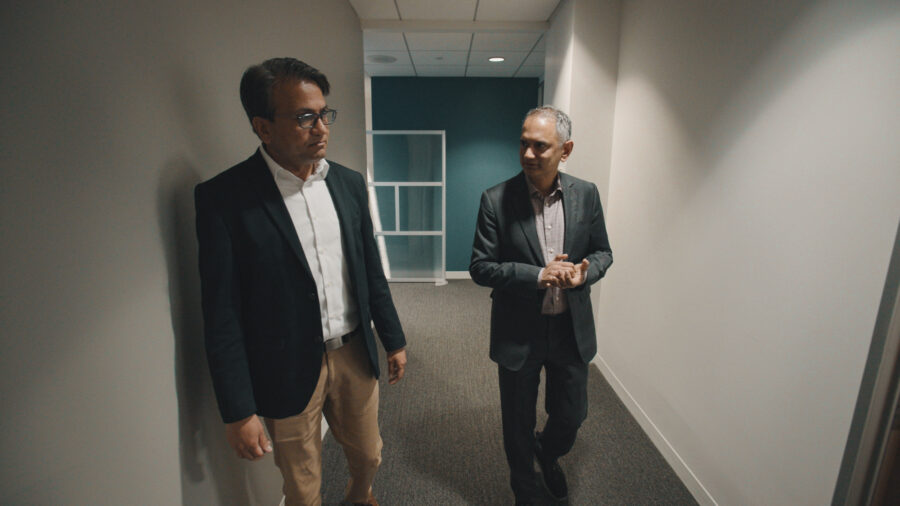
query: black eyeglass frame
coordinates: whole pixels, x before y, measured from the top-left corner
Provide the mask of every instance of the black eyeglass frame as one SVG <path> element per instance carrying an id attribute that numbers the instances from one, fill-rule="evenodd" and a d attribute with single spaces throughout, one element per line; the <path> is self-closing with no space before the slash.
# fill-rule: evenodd
<path id="1" fill-rule="evenodd" d="M 297 121 L 298 126 L 303 129 L 312 129 L 318 120 L 321 120 L 325 126 L 333 124 L 336 118 L 337 110 L 327 108 L 318 113 L 307 113 L 290 116 Z M 304 127 L 304 123 L 308 123 L 308 125 Z"/>

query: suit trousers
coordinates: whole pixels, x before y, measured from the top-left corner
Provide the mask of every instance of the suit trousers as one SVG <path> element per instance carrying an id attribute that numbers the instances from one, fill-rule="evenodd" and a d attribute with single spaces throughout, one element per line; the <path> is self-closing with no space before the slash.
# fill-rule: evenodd
<path id="1" fill-rule="evenodd" d="M 323 413 L 336 440 L 341 444 L 348 463 L 350 478 L 346 491 L 346 501 L 365 503 L 381 460 L 382 440 L 380 436 L 377 419 L 379 395 L 378 384 L 372 373 L 361 336 L 357 336 L 338 350 L 325 352 L 317 385 L 310 402 L 301 414 L 282 419 L 266 419 L 266 425 L 274 445 L 274 459 L 284 478 L 285 506 L 306 505 L 317 506 L 321 504 L 322 446 L 321 420 Z"/>
<path id="2" fill-rule="evenodd" d="M 504 447 L 511 473 L 510 482 L 517 501 L 530 502 L 541 497 L 534 470 L 536 407 L 541 371 L 546 370 L 546 385 L 545 408 L 548 418 L 541 435 L 541 444 L 545 457 L 558 458 L 568 453 L 574 444 L 577 432 L 587 415 L 587 366 L 581 358 L 575 340 L 570 312 L 559 315 L 541 317 L 541 329 L 532 341 L 530 353 L 523 366 L 516 372 L 499 365 L 499 379 Z"/>

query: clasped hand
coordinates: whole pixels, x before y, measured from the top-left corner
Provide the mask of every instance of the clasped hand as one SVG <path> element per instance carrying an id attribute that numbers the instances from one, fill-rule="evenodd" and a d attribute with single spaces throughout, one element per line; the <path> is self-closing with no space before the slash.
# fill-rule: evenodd
<path id="1" fill-rule="evenodd" d="M 556 256 L 553 260 L 546 265 L 541 274 L 540 285 L 545 288 L 553 287 L 568 288 L 574 288 L 584 283 L 589 263 L 588 259 L 584 259 L 577 265 L 567 261 L 568 254 L 561 254 Z"/>

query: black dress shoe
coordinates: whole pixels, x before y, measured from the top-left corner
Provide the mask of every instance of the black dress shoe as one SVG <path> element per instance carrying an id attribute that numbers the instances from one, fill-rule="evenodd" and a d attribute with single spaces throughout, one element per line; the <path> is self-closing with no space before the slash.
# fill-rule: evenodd
<path id="1" fill-rule="evenodd" d="M 563 500 L 567 498 L 568 494 L 568 489 L 565 475 L 556 458 L 548 458 L 544 457 L 540 440 L 540 433 L 536 433 L 535 442 L 535 456 L 541 470 L 542 480 L 547 490 L 554 499 L 559 500 Z"/>

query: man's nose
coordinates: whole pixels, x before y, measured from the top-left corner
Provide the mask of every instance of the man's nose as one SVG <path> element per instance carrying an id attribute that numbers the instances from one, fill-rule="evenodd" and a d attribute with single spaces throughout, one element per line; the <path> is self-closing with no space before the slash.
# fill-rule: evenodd
<path id="1" fill-rule="evenodd" d="M 527 147 L 524 153 L 524 157 L 527 159 L 531 159 L 535 158 L 534 152 L 533 151 L 531 147 Z"/>
<path id="2" fill-rule="evenodd" d="M 328 126 L 324 122 L 321 116 L 317 117 L 315 122 L 313 125 L 312 130 L 318 134 L 324 133 L 328 131 Z"/>

